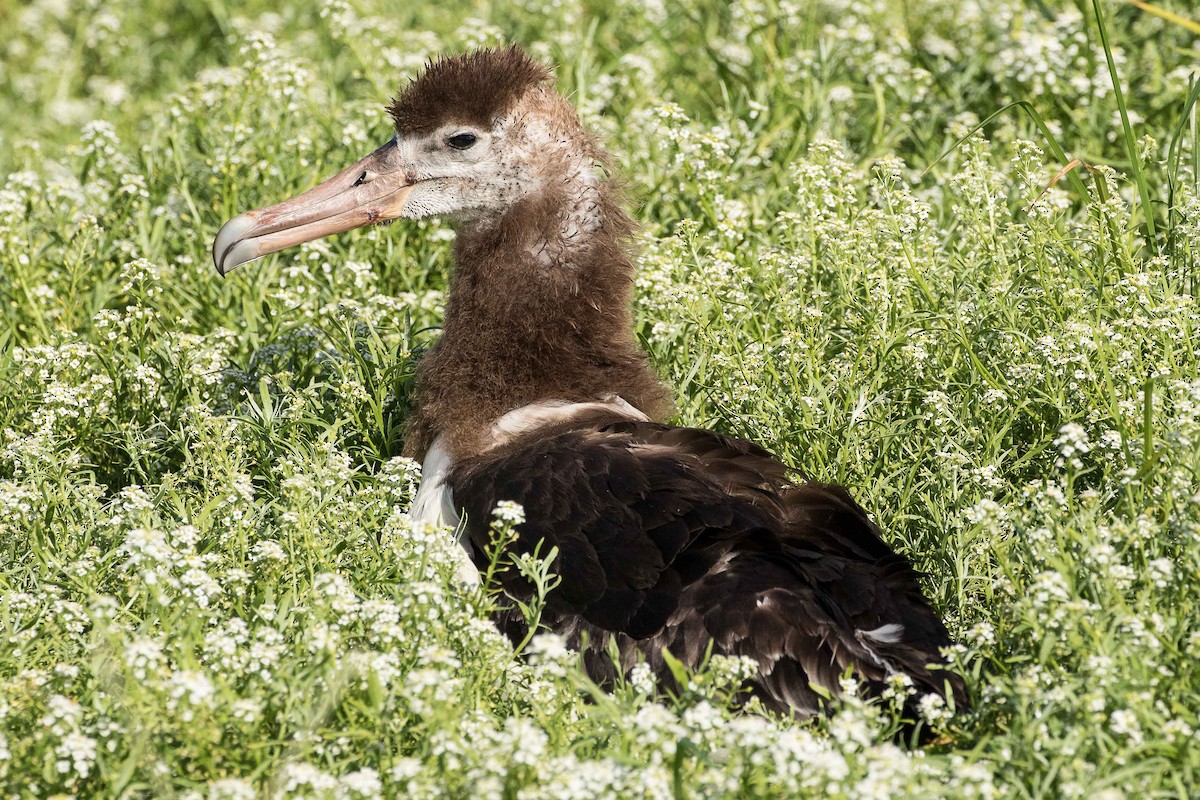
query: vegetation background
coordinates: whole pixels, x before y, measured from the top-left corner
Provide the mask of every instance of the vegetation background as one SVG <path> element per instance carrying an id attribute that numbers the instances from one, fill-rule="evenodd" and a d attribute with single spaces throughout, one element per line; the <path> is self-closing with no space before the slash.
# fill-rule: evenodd
<path id="1" fill-rule="evenodd" d="M 1200 215 L 1195 77 L 1200 46 L 1192 4 L 1019 0 L 509 1 L 444 3 L 179 0 L 40 0 L 0 4 L 0 767 L 4 797 L 608 797 L 1097 798 L 1194 796 L 1200 786 L 1200 381 L 1197 370 Z M 559 641 L 540 636 L 520 661 L 488 623 L 489 595 L 456 583 L 461 558 L 447 532 L 414 529 L 405 513 L 420 475 L 399 454 L 414 365 L 438 331 L 454 232 L 440 223 L 398 224 L 315 243 L 216 278 L 206 248 L 224 218 L 304 189 L 390 136 L 383 106 L 433 55 L 512 40 L 558 66 L 558 83 L 615 153 L 641 223 L 638 325 L 657 367 L 678 389 L 679 419 L 755 438 L 813 477 L 846 483 L 926 575 L 925 587 L 961 644 L 951 652 L 975 699 L 969 714 L 924 704 L 938 742 L 915 751 L 893 741 L 895 698 L 871 706 L 849 696 L 831 719 L 805 724 L 725 709 L 746 665 L 717 658 L 676 697 L 659 697 L 641 670 L 609 697 L 588 685 Z"/>

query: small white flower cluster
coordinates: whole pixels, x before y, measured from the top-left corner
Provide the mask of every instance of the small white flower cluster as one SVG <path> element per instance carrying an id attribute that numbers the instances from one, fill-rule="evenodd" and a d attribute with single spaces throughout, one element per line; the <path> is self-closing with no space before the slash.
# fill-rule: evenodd
<path id="1" fill-rule="evenodd" d="M 138 576 L 142 583 L 158 596 L 166 597 L 160 593 L 173 589 L 182 597 L 189 599 L 201 608 L 207 608 L 225 593 L 220 583 L 211 573 L 221 559 L 217 553 L 196 553 L 197 531 L 193 526 L 184 525 L 169 533 L 153 528 L 131 528 L 126 534 L 118 551 L 126 557 L 123 569 Z"/>
<path id="2" fill-rule="evenodd" d="M 1060 428 L 1059 435 L 1053 443 L 1058 449 L 1059 456 L 1056 464 L 1061 467 L 1067 466 L 1074 470 L 1081 470 L 1084 465 L 1082 458 L 1091 451 L 1091 445 L 1086 429 L 1078 423 L 1067 423 Z"/>
<path id="3" fill-rule="evenodd" d="M 87 779 L 97 758 L 97 740 L 81 732 L 82 709 L 75 701 L 61 695 L 54 695 L 49 698 L 46 713 L 39 723 L 56 743 L 53 749 L 55 757 L 54 768 L 61 775 Z"/>
<path id="4" fill-rule="evenodd" d="M 1072 107 L 1088 106 L 1111 92 L 1112 84 L 1106 70 L 1104 53 L 1089 35 L 1080 11 L 1070 6 L 1065 6 L 1051 19 L 1026 18 L 1027 25 L 1014 32 L 1011 42 L 998 53 L 993 63 L 993 70 L 1007 82 L 1009 95 L 1015 98 L 1030 97 L 1055 98 Z M 1125 61 L 1124 53 L 1117 47 L 1112 53 L 1119 66 Z"/>
<path id="5" fill-rule="evenodd" d="M 525 520 L 524 508 L 520 504 L 507 500 L 501 500 L 496 505 L 492 513 L 494 518 L 503 525 L 516 526 L 522 524 Z"/>
<path id="6" fill-rule="evenodd" d="M 190 670 L 175 672 L 164 682 L 167 694 L 166 708 L 170 713 L 177 714 L 181 722 L 188 723 L 193 721 L 198 710 L 211 708 L 214 702 L 215 687 L 206 675 L 200 672 Z"/>

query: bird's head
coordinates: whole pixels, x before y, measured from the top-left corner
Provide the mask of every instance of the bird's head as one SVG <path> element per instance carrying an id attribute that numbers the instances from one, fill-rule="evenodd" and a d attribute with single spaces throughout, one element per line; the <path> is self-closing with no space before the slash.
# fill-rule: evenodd
<path id="1" fill-rule="evenodd" d="M 569 103 L 554 91 L 552 72 L 516 47 L 480 51 L 433 61 L 388 108 L 395 124 L 395 136 L 379 149 L 309 191 L 278 204 L 244 213 L 224 223 L 213 244 L 213 259 L 221 275 L 241 264 L 288 247 L 353 228 L 394 219 L 451 216 L 468 222 L 498 219 L 524 199 L 548 188 L 574 182 L 592 186 L 597 180 L 595 147 Z"/>

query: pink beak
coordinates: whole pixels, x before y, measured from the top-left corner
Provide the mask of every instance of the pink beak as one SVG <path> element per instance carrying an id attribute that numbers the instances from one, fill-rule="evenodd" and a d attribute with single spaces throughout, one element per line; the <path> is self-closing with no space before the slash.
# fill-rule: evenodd
<path id="1" fill-rule="evenodd" d="M 416 183 L 404 168 L 397 143 L 394 139 L 357 163 L 295 198 L 265 208 L 249 211 L 232 218 L 221 227 L 213 243 L 212 254 L 216 269 L 222 276 L 240 265 L 274 252 L 336 233 L 402 216 L 406 199 Z"/>

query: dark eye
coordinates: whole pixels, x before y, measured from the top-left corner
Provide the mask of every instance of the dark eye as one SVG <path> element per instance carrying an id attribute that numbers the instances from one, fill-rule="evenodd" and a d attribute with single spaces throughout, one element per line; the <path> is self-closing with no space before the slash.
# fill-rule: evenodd
<path id="1" fill-rule="evenodd" d="M 458 150 L 466 150 L 473 146 L 477 140 L 476 134 L 469 132 L 462 132 L 449 137 L 446 141 L 449 146 Z"/>

